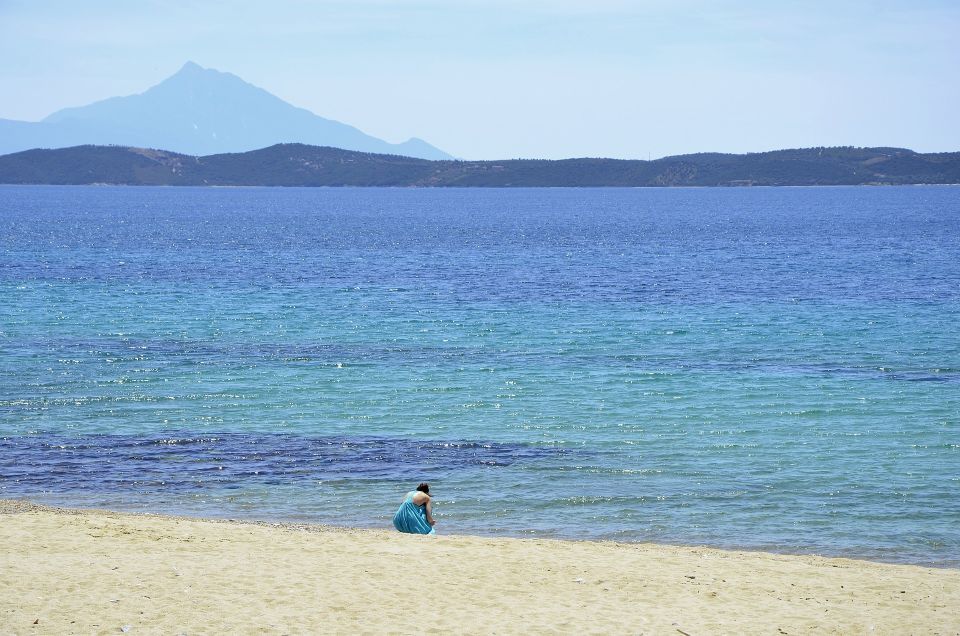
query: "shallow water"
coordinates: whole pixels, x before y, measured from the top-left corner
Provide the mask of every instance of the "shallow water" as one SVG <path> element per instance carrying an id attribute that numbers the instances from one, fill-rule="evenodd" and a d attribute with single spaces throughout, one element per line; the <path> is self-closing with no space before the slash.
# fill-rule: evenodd
<path id="1" fill-rule="evenodd" d="M 432 481 L 441 531 L 671 542 L 844 555 L 905 562 L 960 566 L 960 189 L 947 187 L 864 188 L 420 190 L 372 189 L 0 187 L 0 495 L 55 503 L 219 516 L 306 520 L 347 525 L 386 526 L 399 498 L 420 480 Z"/>

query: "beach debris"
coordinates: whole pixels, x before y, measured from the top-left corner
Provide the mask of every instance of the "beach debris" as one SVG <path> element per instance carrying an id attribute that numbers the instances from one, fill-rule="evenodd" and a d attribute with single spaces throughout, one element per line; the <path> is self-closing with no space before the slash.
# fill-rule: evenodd
<path id="1" fill-rule="evenodd" d="M 132 628 L 132 626 L 128 624 L 129 625 L 125 625 L 121 626 L 120 631 L 124 633 L 129 632 Z"/>
<path id="2" fill-rule="evenodd" d="M 37 618 L 33 623 L 33 625 L 38 625 L 39 623 L 39 618 Z"/>
<path id="3" fill-rule="evenodd" d="M 584 583 L 584 579 L 582 578 L 578 578 L 573 580 L 575 581 L 573 582 L 578 583 Z"/>

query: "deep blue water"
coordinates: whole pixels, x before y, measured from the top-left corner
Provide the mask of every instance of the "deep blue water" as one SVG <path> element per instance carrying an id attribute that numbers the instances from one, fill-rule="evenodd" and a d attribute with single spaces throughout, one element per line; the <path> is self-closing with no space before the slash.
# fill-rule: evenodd
<path id="1" fill-rule="evenodd" d="M 0 187 L 0 495 L 67 505 L 385 527 L 403 494 L 422 479 L 432 481 L 441 532 L 668 542 L 851 556 L 960 567 L 960 189 L 951 187 L 672 189 L 371 189 Z"/>

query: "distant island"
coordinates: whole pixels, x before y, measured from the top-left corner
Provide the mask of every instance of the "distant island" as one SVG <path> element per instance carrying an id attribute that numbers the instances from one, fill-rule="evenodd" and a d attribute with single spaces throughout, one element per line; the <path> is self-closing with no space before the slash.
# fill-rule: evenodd
<path id="1" fill-rule="evenodd" d="M 776 186 L 960 184 L 960 152 L 920 154 L 907 149 L 838 147 L 783 150 L 742 155 L 706 153 L 667 157 L 651 161 L 586 158 L 558 160 L 517 159 L 497 161 L 430 160 L 394 155 L 375 154 L 299 144 L 279 144 L 253 151 L 197 157 L 160 150 L 114 146 L 80 146 L 53 150 L 36 149 L 0 156 L 0 184 L 78 184 L 219 186 L 362 186 L 447 187 L 653 187 L 676 186 Z"/>

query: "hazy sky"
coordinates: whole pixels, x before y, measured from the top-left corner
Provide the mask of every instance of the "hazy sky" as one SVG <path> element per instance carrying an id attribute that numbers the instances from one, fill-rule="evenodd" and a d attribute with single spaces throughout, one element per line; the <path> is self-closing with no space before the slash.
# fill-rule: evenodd
<path id="1" fill-rule="evenodd" d="M 235 74 L 289 102 L 395 143 L 416 135 L 462 158 L 561 157 L 596 156 L 643 158 L 700 151 L 741 152 L 826 145 L 900 146 L 922 151 L 960 151 L 960 1 L 956 0 L 716 0 L 528 0 L 353 0 L 187 1 L 139 0 L 0 0 L 0 118 L 38 120 L 58 109 L 142 91 L 177 71 L 186 60 Z"/>

